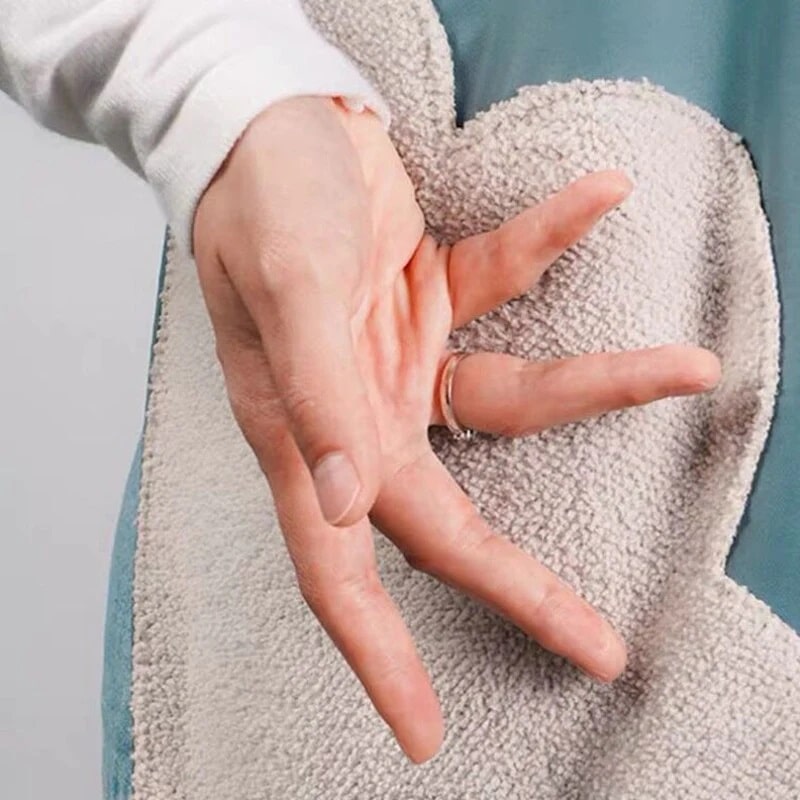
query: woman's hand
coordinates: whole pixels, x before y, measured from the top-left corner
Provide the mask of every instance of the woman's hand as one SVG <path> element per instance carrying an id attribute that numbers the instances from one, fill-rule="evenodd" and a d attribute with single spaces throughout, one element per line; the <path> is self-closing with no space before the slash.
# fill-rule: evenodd
<path id="1" fill-rule="evenodd" d="M 440 707 L 404 621 L 378 579 L 369 519 L 402 550 L 409 563 L 487 603 L 542 644 L 603 681 L 616 678 L 625 666 L 625 646 L 610 625 L 545 567 L 490 529 L 432 451 L 426 429 L 443 421 L 436 391 L 450 331 L 528 289 L 546 268 L 631 191 L 629 181 L 617 171 L 589 175 L 492 232 L 443 248 L 424 232 L 423 217 L 407 174 L 379 120 L 369 112 L 356 113 L 327 98 L 296 98 L 273 105 L 251 124 L 204 195 L 196 213 L 194 235 L 196 261 L 233 412 L 268 479 L 302 594 L 347 660 L 409 757 L 420 763 L 435 754 L 444 735 Z M 713 353 L 694 347 L 669 346 L 627 353 L 590 355 L 551 363 L 532 363 L 503 354 L 473 354 L 462 360 L 454 379 L 454 411 L 464 426 L 507 435 L 526 435 L 549 426 L 666 396 L 704 391 L 718 381 L 719 363 Z"/>

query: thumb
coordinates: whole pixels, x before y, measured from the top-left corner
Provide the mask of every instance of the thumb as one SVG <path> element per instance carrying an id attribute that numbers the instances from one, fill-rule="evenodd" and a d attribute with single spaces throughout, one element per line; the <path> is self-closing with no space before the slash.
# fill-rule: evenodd
<path id="1" fill-rule="evenodd" d="M 262 307 L 253 310 L 273 383 L 284 409 L 293 436 L 311 473 L 321 513 L 329 523 L 341 526 L 352 525 L 366 515 L 374 503 L 379 486 L 379 439 L 374 415 L 357 361 L 346 304 L 316 286 L 298 283 L 288 292 L 263 297 Z"/>

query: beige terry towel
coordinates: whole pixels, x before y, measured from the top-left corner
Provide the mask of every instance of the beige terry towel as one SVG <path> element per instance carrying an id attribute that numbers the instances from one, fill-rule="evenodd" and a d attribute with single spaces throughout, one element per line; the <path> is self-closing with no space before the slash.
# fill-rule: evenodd
<path id="1" fill-rule="evenodd" d="M 613 686 L 598 686 L 487 610 L 409 567 L 379 536 L 377 545 L 384 581 L 406 617 L 442 700 L 449 733 L 440 756 L 420 768 L 407 763 L 356 681 L 299 596 L 264 481 L 229 412 L 193 264 L 176 249 L 169 254 L 148 411 L 134 593 L 133 715 L 135 800 L 341 800 L 496 800 L 800 798 L 800 639 L 765 606 L 724 575 L 724 564 L 768 429 L 778 375 L 779 314 L 768 233 L 753 167 L 741 142 L 703 111 L 646 83 L 583 82 L 527 88 L 457 130 L 454 120 L 452 64 L 445 36 L 429 0 L 314 0 L 307 5 L 322 29 L 367 68 L 393 109 L 393 137 L 417 187 L 430 228 L 446 241 L 487 229 L 589 170 L 620 166 L 633 177 L 637 188 L 629 200 L 556 265 L 537 289 L 457 333 L 454 344 L 544 358 L 678 341 L 696 342 L 717 351 L 724 364 L 724 383 L 709 396 L 667 400 L 514 441 L 483 437 L 466 442 L 435 435 L 435 448 L 489 520 L 522 547 L 534 553 L 610 616 L 631 646 L 630 666 Z"/>

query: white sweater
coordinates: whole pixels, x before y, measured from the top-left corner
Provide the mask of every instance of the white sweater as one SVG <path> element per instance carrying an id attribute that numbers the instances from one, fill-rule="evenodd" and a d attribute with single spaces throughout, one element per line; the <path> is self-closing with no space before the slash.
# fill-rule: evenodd
<path id="1" fill-rule="evenodd" d="M 346 56 L 325 41 L 311 26 L 297 0 L 0 0 L 0 87 L 43 124 L 69 136 L 102 143 L 153 186 L 179 243 L 190 250 L 193 213 L 204 189 L 247 124 L 269 104 L 289 96 L 310 94 L 340 96 L 357 108 L 368 104 L 388 125 L 389 113 L 380 96 Z"/>

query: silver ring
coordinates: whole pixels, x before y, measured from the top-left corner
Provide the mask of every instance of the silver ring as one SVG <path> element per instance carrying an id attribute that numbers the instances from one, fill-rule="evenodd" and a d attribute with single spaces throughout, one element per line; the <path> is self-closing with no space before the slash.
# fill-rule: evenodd
<path id="1" fill-rule="evenodd" d="M 439 386 L 439 395 L 440 407 L 447 427 L 454 438 L 468 440 L 473 436 L 473 430 L 462 426 L 455 417 L 452 403 L 453 395 L 453 386 L 455 371 L 460 361 L 469 354 L 465 352 L 458 351 L 450 354 L 443 368 Z"/>

